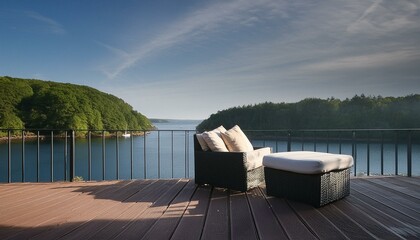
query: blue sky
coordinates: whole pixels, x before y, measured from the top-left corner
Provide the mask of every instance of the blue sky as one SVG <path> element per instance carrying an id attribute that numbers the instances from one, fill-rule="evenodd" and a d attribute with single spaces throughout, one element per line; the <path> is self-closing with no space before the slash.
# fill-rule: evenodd
<path id="1" fill-rule="evenodd" d="M 342 99 L 350 98 L 356 94 L 391 96 L 403 96 L 420 92 L 420 0 L 414 0 L 244 0 L 230 1 L 186 0 L 172 1 L 152 0 L 148 1 L 44 0 L 1 0 L 0 5 L 0 76 L 31 78 L 86 85 L 122 98 L 140 112 L 152 118 L 203 119 L 218 111 L 231 107 L 270 101 L 275 102 L 294 102 L 310 97 L 324 98 L 333 97 Z"/>

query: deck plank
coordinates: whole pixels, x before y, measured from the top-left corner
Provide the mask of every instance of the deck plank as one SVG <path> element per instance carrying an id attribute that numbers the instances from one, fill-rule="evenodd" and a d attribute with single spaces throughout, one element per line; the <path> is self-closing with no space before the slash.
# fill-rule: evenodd
<path id="1" fill-rule="evenodd" d="M 246 195 L 242 193 L 232 193 L 230 199 L 230 208 L 231 230 L 231 239 L 245 240 L 248 239 L 257 239 L 257 233 L 255 227 L 254 221 L 248 202 Z"/>
<path id="2" fill-rule="evenodd" d="M 370 185 L 371 187 L 369 188 L 374 189 L 375 192 L 381 191 L 385 191 L 388 198 L 393 199 L 403 198 L 404 200 L 410 202 L 411 206 L 413 202 L 415 206 L 420 206 L 420 199 L 417 198 L 410 195 L 405 194 L 399 191 L 399 189 L 394 189 L 390 188 L 387 184 L 377 183 L 364 178 L 362 179 L 354 179 L 352 182 L 353 188 L 357 186 L 358 186 L 359 183 L 364 185 L 365 186 Z"/>
<path id="3" fill-rule="evenodd" d="M 198 186 L 190 179 L 106 181 L 101 182 L 53 183 L 24 183 L 0 184 L 0 239 L 59 239 L 63 240 L 80 239 L 307 239 L 420 239 L 420 200 L 419 196 L 420 177 L 374 177 L 351 178 L 351 195 L 343 199 L 319 208 L 286 199 L 266 196 L 264 186 L 243 193 L 217 188 Z"/>
<path id="4" fill-rule="evenodd" d="M 207 213 L 207 217 L 204 225 L 201 239 L 214 239 L 221 240 L 230 238 L 229 225 L 229 221 L 228 206 L 229 198 L 228 191 L 224 190 L 225 189 L 214 188 L 211 197 L 209 207 Z"/>
<path id="5" fill-rule="evenodd" d="M 327 218 L 349 238 L 354 239 L 373 239 L 376 237 L 366 229 L 360 224 L 356 222 L 344 213 L 342 212 L 332 204 L 329 204 L 319 209 L 320 212 Z"/>
<path id="6" fill-rule="evenodd" d="M 416 235 L 420 236 L 420 227 L 418 227 L 418 225 L 419 221 L 411 218 L 400 212 L 388 206 L 374 200 L 365 195 L 358 192 L 354 190 L 352 190 L 351 195 L 352 193 L 352 197 L 356 198 L 369 206 L 369 208 L 372 208 L 372 211 L 378 212 L 388 216 L 391 216 L 392 222 L 400 222 L 404 224 L 398 228 L 405 229 L 412 229 L 408 232 L 412 232 Z"/>
<path id="7" fill-rule="evenodd" d="M 16 216 L 12 218 L 7 218 L 4 216 L 6 220 L 2 223 L 11 226 L 33 226 L 38 228 L 33 229 L 30 231 L 25 231 L 25 235 L 31 235 L 38 233 L 40 228 L 44 230 L 41 226 L 48 225 L 51 221 L 55 224 L 60 224 L 60 222 L 65 222 L 75 213 L 78 208 L 87 208 L 91 205 L 95 204 L 91 196 L 85 193 L 83 194 L 73 192 L 74 187 L 65 187 L 69 194 L 63 195 L 58 199 L 65 199 L 61 201 L 58 200 L 54 202 L 46 201 L 40 206 L 35 207 L 30 210 L 24 207 L 25 211 L 22 215 L 19 211 L 16 211 Z M 104 188 L 98 188 L 93 193 L 101 194 L 103 192 L 112 191 L 112 187 L 108 186 Z M 10 228 L 14 233 L 9 232 L 8 235 L 18 234 L 22 229 L 18 228 Z M 0 239 L 4 232 L 0 230 Z M 20 234 L 19 233 L 15 239 L 19 239 Z M 54 187 L 48 191 L 55 191 Z M 121 182 L 117 184 L 124 184 Z M 17 210 L 22 210 L 18 208 Z"/>
<path id="8" fill-rule="evenodd" d="M 5 214 L 10 213 L 15 216 L 20 214 L 16 213 L 16 209 L 19 209 L 19 211 L 27 212 L 28 209 L 39 209 L 39 205 L 44 205 L 48 202 L 53 203 L 61 201 L 56 198 L 61 198 L 63 194 L 68 192 L 68 188 L 74 187 L 83 186 L 84 183 L 74 183 L 67 185 L 62 185 L 65 183 L 58 183 L 54 184 L 55 188 L 51 190 L 51 184 L 42 184 L 38 187 L 37 185 L 32 184 L 29 186 L 37 186 L 35 187 L 22 186 L 22 191 L 17 192 L 9 197 L 11 199 L 4 198 L 0 200 L 0 202 L 4 203 L 0 210 L 0 214 L 8 218 L 11 218 Z M 16 185 L 16 189 L 20 189 L 20 185 Z M 66 188 L 59 187 L 61 186 L 66 186 Z M 75 194 L 79 195 L 80 193 Z"/>
<path id="9" fill-rule="evenodd" d="M 190 200 L 196 189 L 195 183 L 193 181 L 189 181 L 185 187 L 181 191 L 164 213 L 148 231 L 142 239 L 149 239 L 153 240 L 158 239 L 170 239 L 187 207 Z"/>
<path id="10" fill-rule="evenodd" d="M 121 203 L 117 203 L 107 211 L 97 215 L 92 219 L 72 229 L 68 229 L 67 232 L 59 239 L 87 239 L 94 236 L 97 232 L 105 228 L 115 220 L 118 216 L 122 215 L 125 211 L 130 211 L 135 204 L 138 198 L 145 193 L 147 194 L 146 189 L 151 189 L 156 180 L 147 180 L 141 182 L 135 181 L 126 191 L 126 198 Z"/>
<path id="11" fill-rule="evenodd" d="M 380 239 L 391 239 L 402 238 L 402 236 L 394 232 L 380 222 L 376 220 L 347 201 L 338 201 L 333 205 L 337 208 L 349 218 L 356 222 L 365 229 L 371 233 L 375 236 Z"/>
<path id="12" fill-rule="evenodd" d="M 420 234 L 417 234 L 415 230 L 414 232 L 409 225 L 396 219 L 388 213 L 380 211 L 377 209 L 355 197 L 352 195 L 341 201 L 347 201 L 351 204 L 356 208 L 359 209 L 365 213 L 370 217 L 381 223 L 381 225 L 385 226 L 388 230 L 393 232 L 394 234 L 403 236 L 402 238 L 416 239 L 416 238 L 420 237 Z"/>
<path id="13" fill-rule="evenodd" d="M 50 211 L 48 215 L 43 216 L 41 226 L 56 226 L 39 234 L 31 233 L 33 235 L 32 239 L 56 239 L 70 232 L 102 213 L 105 212 L 117 203 L 116 201 L 111 201 L 108 199 L 113 198 L 118 199 L 123 194 L 129 193 L 128 189 L 135 183 L 133 182 L 126 181 L 124 182 L 118 182 L 114 184 L 107 185 L 94 188 L 88 187 L 89 191 L 84 188 L 79 189 L 76 191 L 81 191 L 85 193 L 87 197 L 74 200 L 67 209 L 59 208 L 54 211 Z M 25 237 L 18 235 L 16 239 L 26 238 L 28 234 Z"/>
<path id="14" fill-rule="evenodd" d="M 271 208 L 264 196 L 263 192 L 259 189 L 252 189 L 247 195 L 252 213 L 255 220 L 255 224 L 257 229 L 259 238 L 262 239 L 289 239 L 285 232 L 282 226 L 280 225 Z"/>
<path id="15" fill-rule="evenodd" d="M 369 184 L 365 181 L 361 182 L 353 183 L 353 190 L 360 192 L 369 193 L 369 197 L 373 199 L 386 205 L 391 206 L 401 212 L 415 219 L 420 219 L 420 204 L 415 203 L 400 196 L 401 195 L 390 194 L 390 192 L 380 188 L 374 187 L 373 185 Z"/>
<path id="16" fill-rule="evenodd" d="M 400 181 L 407 182 L 405 183 L 413 184 L 417 186 L 420 186 L 420 177 L 394 177 Z"/>
<path id="17" fill-rule="evenodd" d="M 289 205 L 292 207 L 299 217 L 308 227 L 319 239 L 348 239 L 343 232 L 342 232 L 328 219 L 317 210 L 313 207 L 307 204 L 291 201 L 289 201 Z"/>
<path id="18" fill-rule="evenodd" d="M 270 197 L 268 200 L 279 222 L 285 231 L 289 238 L 294 239 L 317 239 L 314 235 L 305 225 L 300 219 L 298 215 L 292 209 L 284 198 L 280 198 Z"/>
<path id="19" fill-rule="evenodd" d="M 404 188 L 410 188 L 410 189 L 415 191 L 416 192 L 420 192 L 420 185 L 419 181 L 410 181 L 410 179 L 409 179 L 405 177 L 389 177 L 389 179 L 387 179 L 387 182 L 389 182 L 393 184 L 397 185 Z M 404 181 L 403 179 L 408 179 Z"/>
<path id="20" fill-rule="evenodd" d="M 181 180 L 176 183 L 162 195 L 148 208 L 125 228 L 121 233 L 117 235 L 112 239 L 132 239 L 139 238 L 139 236 L 144 236 L 146 233 L 153 225 L 162 215 L 172 201 L 185 186 L 188 181 L 184 180 Z"/>
<path id="21" fill-rule="evenodd" d="M 171 239 L 176 240 L 196 240 L 200 239 L 206 216 L 211 195 L 211 188 L 207 187 L 199 187 L 194 194 L 186 210 Z"/>
<path id="22" fill-rule="evenodd" d="M 171 187 L 176 182 L 164 181 L 158 181 L 149 188 L 145 190 L 142 194 L 137 194 L 137 203 L 133 207 L 114 218 L 106 227 L 100 230 L 93 236 L 88 239 L 112 239 L 123 231 L 134 222 L 137 221 L 138 217 L 145 211 L 152 206 L 153 202 L 154 202 Z"/>
<path id="23" fill-rule="evenodd" d="M 415 191 L 407 186 L 406 185 L 404 186 L 397 185 L 393 183 L 390 181 L 389 180 L 393 178 L 389 177 L 389 179 L 387 179 L 388 177 L 386 178 L 375 178 L 369 179 L 370 182 L 375 183 L 382 186 L 398 191 L 403 194 L 410 196 L 417 199 L 420 199 L 420 192 Z"/>

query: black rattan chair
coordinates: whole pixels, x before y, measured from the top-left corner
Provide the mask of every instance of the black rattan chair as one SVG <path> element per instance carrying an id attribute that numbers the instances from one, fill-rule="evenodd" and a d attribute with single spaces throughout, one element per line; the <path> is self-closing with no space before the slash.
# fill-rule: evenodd
<path id="1" fill-rule="evenodd" d="M 196 135 L 194 135 L 195 179 L 195 183 L 199 185 L 209 184 L 215 187 L 227 188 L 229 189 L 243 192 L 256 187 L 264 182 L 264 170 L 262 166 L 249 170 L 248 171 L 246 166 L 247 156 L 253 153 L 235 152 L 219 152 L 203 151 L 197 139 Z M 271 152 L 270 148 L 254 148 L 254 151 L 265 151 L 269 153 Z"/>

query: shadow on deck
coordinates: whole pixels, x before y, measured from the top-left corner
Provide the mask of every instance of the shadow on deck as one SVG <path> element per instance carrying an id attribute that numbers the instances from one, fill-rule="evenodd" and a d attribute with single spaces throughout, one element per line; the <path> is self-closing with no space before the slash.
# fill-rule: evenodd
<path id="1" fill-rule="evenodd" d="M 254 189 L 246 193 L 234 192 L 223 189 L 196 186 L 192 179 L 151 180 L 61 183 L 22 183 L 0 184 L 0 239 L 184 239 L 348 239 L 370 239 L 374 238 L 387 239 L 420 239 L 420 177 L 368 177 L 366 178 L 352 178 L 351 183 L 351 196 L 318 209 L 302 203 L 266 196 L 264 186 Z"/>

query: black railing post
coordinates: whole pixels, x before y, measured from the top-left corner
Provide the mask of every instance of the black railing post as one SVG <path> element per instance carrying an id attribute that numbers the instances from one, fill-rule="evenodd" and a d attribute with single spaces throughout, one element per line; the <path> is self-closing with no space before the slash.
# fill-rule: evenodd
<path id="1" fill-rule="evenodd" d="M 407 150 L 407 175 L 408 177 L 412 177 L 412 148 L 411 135 L 411 131 L 408 131 L 408 135 Z"/>
<path id="2" fill-rule="evenodd" d="M 21 134 L 22 138 L 22 154 L 21 167 L 22 169 L 21 168 L 22 176 L 22 182 L 25 182 L 25 132 L 23 129 Z"/>
<path id="3" fill-rule="evenodd" d="M 160 164 L 161 160 L 160 149 L 160 130 L 158 130 L 158 139 L 157 143 L 158 155 L 158 179 L 160 179 Z"/>
<path id="4" fill-rule="evenodd" d="M 106 172 L 106 157 L 105 153 L 106 155 L 105 142 L 105 132 L 103 129 L 102 134 L 102 180 L 105 180 Z"/>
<path id="5" fill-rule="evenodd" d="M 173 172 L 174 166 L 174 132 L 172 129 L 171 134 L 171 169 L 172 167 L 171 172 L 171 178 L 173 178 L 174 174 L 174 170 Z"/>
<path id="6" fill-rule="evenodd" d="M 381 133 L 381 175 L 385 174 L 384 173 L 384 133 L 383 131 L 379 132 Z"/>
<path id="7" fill-rule="evenodd" d="M 187 160 L 188 162 L 187 155 L 187 134 L 185 130 L 184 135 L 184 144 L 185 160 L 185 164 L 184 162 L 185 166 L 183 167 L 185 167 L 184 172 L 184 177 L 187 178 Z"/>
<path id="8" fill-rule="evenodd" d="M 143 164 L 144 170 L 143 168 L 144 174 L 144 179 L 148 178 L 147 177 L 147 162 L 145 161 L 147 161 L 146 157 L 147 159 L 146 146 L 146 136 L 147 132 L 145 131 L 143 131 L 144 140 L 143 147 L 144 148 L 143 155 L 143 160 L 144 160 Z"/>
<path id="9" fill-rule="evenodd" d="M 342 154 L 342 144 L 341 133 L 339 130 L 338 134 L 339 148 L 339 154 Z"/>
<path id="10" fill-rule="evenodd" d="M 329 136 L 329 131 L 327 131 L 327 153 L 329 153 L 329 141 L 330 143 Z"/>
<path id="11" fill-rule="evenodd" d="M 54 180 L 54 131 L 51 131 L 51 135 L 50 152 L 51 156 L 50 160 L 50 164 L 51 170 L 50 168 L 51 179 L 50 179 L 52 183 Z"/>
<path id="12" fill-rule="evenodd" d="M 399 134 L 397 130 L 395 140 L 395 148 L 394 146 L 395 152 L 395 175 L 398 175 L 398 142 Z"/>
<path id="13" fill-rule="evenodd" d="M 134 155 L 133 150 L 134 152 L 133 139 L 133 133 L 134 132 L 130 131 L 130 164 L 131 168 L 130 175 L 130 179 L 133 179 L 134 171 L 133 173 L 134 161 Z"/>
<path id="14" fill-rule="evenodd" d="M 38 130 L 37 132 L 37 148 L 36 161 L 37 163 L 36 168 L 37 182 L 41 181 L 40 180 L 40 134 Z"/>
<path id="15" fill-rule="evenodd" d="M 71 130 L 71 134 L 70 139 L 71 137 L 70 146 L 70 150 L 69 173 L 69 181 L 73 182 L 74 181 L 75 173 L 75 134 L 74 130 Z"/>
<path id="16" fill-rule="evenodd" d="M 118 132 L 117 130 L 115 134 L 116 148 L 116 179 L 119 180 L 119 143 L 118 136 Z"/>
<path id="17" fill-rule="evenodd" d="M 88 180 L 91 181 L 92 179 L 92 137 L 91 130 L 89 130 L 88 133 Z"/>
<path id="18" fill-rule="evenodd" d="M 370 135 L 368 130 L 367 135 L 367 176 L 370 176 Z"/>
<path id="19" fill-rule="evenodd" d="M 292 139 L 291 135 L 291 131 L 290 129 L 287 133 L 287 138 L 288 136 L 287 141 L 287 151 L 290 152 L 291 150 L 291 143 Z"/>
<path id="20" fill-rule="evenodd" d="M 8 183 L 11 183 L 12 181 L 11 170 L 12 166 L 11 161 L 12 156 L 11 145 L 11 130 L 8 130 Z"/>
<path id="21" fill-rule="evenodd" d="M 187 140 L 186 152 L 187 158 L 187 168 L 186 168 L 187 170 L 186 177 L 189 178 L 189 165 L 190 161 L 189 154 L 189 147 L 190 143 L 189 132 L 190 131 L 186 130 Z"/>
<path id="22" fill-rule="evenodd" d="M 67 177 L 67 173 L 68 157 L 68 138 L 67 140 L 68 136 L 68 131 L 65 131 L 64 142 L 64 167 L 63 172 L 64 170 L 63 180 L 66 181 Z"/>
<path id="23" fill-rule="evenodd" d="M 357 158 L 356 154 L 357 156 L 356 141 L 356 132 L 354 131 L 352 131 L 352 155 L 354 159 L 354 176 L 358 175 L 357 174 Z"/>
<path id="24" fill-rule="evenodd" d="M 304 141 L 305 143 L 304 135 L 304 131 L 301 131 L 301 151 L 304 151 Z"/>

